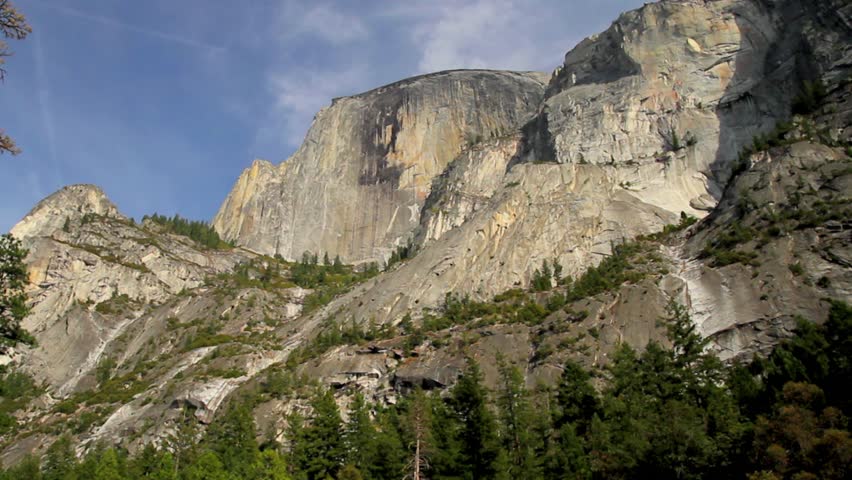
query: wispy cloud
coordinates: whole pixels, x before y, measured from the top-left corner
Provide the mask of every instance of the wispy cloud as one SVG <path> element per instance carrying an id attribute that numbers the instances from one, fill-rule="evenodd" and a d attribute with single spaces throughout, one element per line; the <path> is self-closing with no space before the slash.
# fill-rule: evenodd
<path id="1" fill-rule="evenodd" d="M 366 39 L 369 35 L 369 29 L 362 19 L 356 16 L 348 14 L 327 4 L 313 6 L 299 21 L 299 33 L 314 35 L 334 45 L 339 45 L 349 42 Z"/>
<path id="2" fill-rule="evenodd" d="M 426 72 L 456 68 L 499 68 L 525 70 L 530 69 L 539 69 L 546 65 L 557 65 L 560 56 L 550 56 L 552 49 L 562 52 L 569 47 L 571 32 L 563 28 L 546 13 L 554 10 L 553 5 L 548 8 L 547 1 L 519 2 L 515 0 L 446 1 L 432 14 L 417 22 L 412 32 L 416 44 L 421 46 L 421 56 L 418 67 L 421 72 Z"/>
<path id="3" fill-rule="evenodd" d="M 105 16 L 88 13 L 74 8 L 35 0 L 31 0 L 35 4 L 45 7 L 62 14 L 107 26 L 124 30 L 171 43 L 193 48 L 205 50 L 210 53 L 221 53 L 225 51 L 225 47 L 220 45 L 216 45 L 179 35 L 150 28 L 136 25 Z"/>
<path id="4" fill-rule="evenodd" d="M 331 99 L 338 96 L 355 93 L 353 90 L 364 84 L 367 78 L 367 70 L 362 67 L 355 66 L 338 70 L 304 69 L 269 74 L 269 90 L 274 100 L 274 104 L 269 114 L 269 120 L 263 125 L 259 134 L 259 139 L 262 143 L 279 142 L 292 149 L 300 144 L 316 113 L 325 106 L 329 105 Z"/>
<path id="5" fill-rule="evenodd" d="M 461 68 L 549 69 L 557 64 L 572 41 L 572 32 L 563 28 L 561 16 L 542 13 L 565 9 L 560 0 L 434 0 L 430 2 L 397 2 L 390 4 L 367 2 L 355 13 L 326 2 L 309 6 L 288 0 L 279 3 L 279 27 L 267 43 L 272 60 L 266 74 L 272 100 L 264 122 L 260 127 L 255 143 L 272 145 L 276 139 L 290 150 L 299 146 L 315 114 L 335 96 L 347 95 L 414 74 Z M 386 45 L 375 41 L 380 30 L 388 40 L 406 46 L 403 58 L 385 57 L 382 52 Z M 372 61 L 383 59 L 390 70 L 399 70 L 397 78 L 380 78 Z M 316 39 L 333 46 L 333 54 L 319 58 L 310 56 L 311 52 L 330 50 L 317 44 Z"/>
<path id="6" fill-rule="evenodd" d="M 55 164 L 57 159 L 55 120 L 51 104 L 50 95 L 49 80 L 47 75 L 44 48 L 41 41 L 40 34 L 34 34 L 33 46 L 37 94 L 40 113 L 46 141 L 51 162 Z"/>

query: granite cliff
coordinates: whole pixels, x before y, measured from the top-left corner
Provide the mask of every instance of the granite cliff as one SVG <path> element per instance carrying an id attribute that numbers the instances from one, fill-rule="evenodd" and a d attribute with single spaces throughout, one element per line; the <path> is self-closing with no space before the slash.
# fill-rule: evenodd
<path id="1" fill-rule="evenodd" d="M 686 2 L 659 2 L 623 15 L 605 33 L 587 40 L 566 55 L 565 63 L 556 73 L 536 117 L 511 138 L 488 140 L 459 156 L 437 181 L 424 208 L 417 237 L 422 250 L 416 257 L 349 301 L 346 307 L 355 318 L 396 319 L 410 309 L 435 306 L 451 291 L 486 299 L 513 286 L 524 285 L 545 259 L 556 259 L 574 276 L 610 253 L 612 243 L 660 230 L 665 224 L 676 223 L 681 212 L 702 217 L 717 204 L 743 148 L 751 145 L 754 138 L 790 118 L 791 103 L 804 82 L 824 77 L 839 83 L 849 75 L 849 8 L 827 2 Z M 849 138 L 844 115 L 835 111 L 830 137 L 839 142 Z"/>
<path id="2" fill-rule="evenodd" d="M 450 71 L 405 80 L 352 97 L 336 99 L 317 114 L 303 144 L 293 156 L 276 167 L 267 162 L 257 161 L 241 175 L 212 223 L 222 236 L 254 251 L 296 260 L 306 251 L 338 255 L 348 263 L 388 258 L 395 247 L 405 245 L 419 221 L 421 208 L 431 189 L 431 183 L 468 144 L 514 131 L 531 117 L 543 97 L 546 77 L 542 74 L 489 71 Z"/>

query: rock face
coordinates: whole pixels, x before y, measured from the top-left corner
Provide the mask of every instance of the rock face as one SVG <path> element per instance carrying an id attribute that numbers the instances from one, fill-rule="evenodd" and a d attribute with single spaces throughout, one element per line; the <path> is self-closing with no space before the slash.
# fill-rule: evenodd
<path id="1" fill-rule="evenodd" d="M 48 388 L 34 410 L 20 413 L 20 419 L 64 423 L 78 413 L 98 420 L 79 432 L 81 444 L 125 439 L 128 446 L 139 445 L 143 433 L 156 422 L 143 441 L 164 437 L 182 412 L 179 406 L 191 404 L 199 420 L 208 423 L 228 395 L 267 366 L 282 361 L 312 328 L 310 322 L 286 335 L 277 332 L 279 326 L 298 317 L 307 291 L 287 284 L 272 293 L 255 286 L 259 283 L 235 284 L 231 275 L 238 264 L 252 265 L 258 255 L 239 249 L 207 250 L 187 237 L 166 233 L 162 227 L 150 221 L 140 225 L 120 214 L 99 188 L 87 184 L 66 187 L 45 199 L 11 230 L 29 250 L 26 261 L 32 282 L 29 289 L 32 308 L 22 325 L 38 339 L 38 347 L 13 351 L 11 361 Z M 73 401 L 74 408 L 57 417 L 53 409 L 60 400 Z M 1 455 L 5 463 L 20 458 L 16 443 Z M 227 354 L 219 358 L 219 343 L 235 343 L 238 338 L 252 339 L 228 347 Z M 119 398 L 91 398 L 92 393 L 109 390 Z M 32 440 L 40 437 L 22 427 L 19 433 Z"/>
<path id="2" fill-rule="evenodd" d="M 676 223 L 681 211 L 701 217 L 716 205 L 742 148 L 790 115 L 790 103 L 804 81 L 817 78 L 844 78 L 850 69 L 850 9 L 832 1 L 804 2 L 792 0 L 770 4 L 733 1 L 661 1 L 623 15 L 604 33 L 586 40 L 566 55 L 564 65 L 556 72 L 536 117 L 526 124 L 516 139 L 492 139 L 459 156 L 437 181 L 424 210 L 418 236 L 422 249 L 415 258 L 340 304 L 355 318 L 398 319 L 408 310 L 438 305 L 449 290 L 484 299 L 514 286 L 524 285 L 545 259 L 555 258 L 573 275 L 610 253 L 611 243 L 660 230 L 666 223 Z"/>
<path id="3" fill-rule="evenodd" d="M 684 281 L 684 303 L 689 305 L 702 334 L 712 338 L 721 358 L 748 357 L 757 352 L 766 352 L 796 327 L 795 317 L 823 319 L 827 313 L 826 298 L 852 300 L 852 210 L 850 158 L 838 149 L 803 141 L 754 156 L 751 169 L 737 177 L 728 188 L 721 204 L 685 244 L 682 257 L 687 259 L 678 274 Z M 736 230 L 743 233 L 742 251 L 753 257 L 748 266 L 738 263 L 720 267 L 717 262 L 695 259 L 704 256 L 706 247 Z M 848 89 L 842 107 L 842 115 L 852 115 Z"/>
<path id="4" fill-rule="evenodd" d="M 68 186 L 61 189 L 40 202 L 19 222 L 9 232 L 18 239 L 24 239 L 49 236 L 58 230 L 62 229 L 66 222 L 78 221 L 88 214 L 115 218 L 124 219 L 115 206 L 98 186 L 81 184 Z"/>
<path id="5" fill-rule="evenodd" d="M 220 235 L 252 250 L 293 260 L 300 258 L 305 251 L 338 255 L 347 263 L 386 259 L 396 246 L 405 244 L 419 223 L 420 211 L 431 188 L 431 183 L 468 144 L 514 131 L 534 113 L 544 94 L 543 76 L 539 74 L 484 71 L 452 71 L 412 78 L 352 97 L 335 99 L 331 105 L 318 113 L 301 148 L 289 159 L 276 167 L 267 162 L 257 161 L 243 173 L 213 222 Z"/>
<path id="6" fill-rule="evenodd" d="M 160 233 L 154 225 L 140 226 L 123 216 L 99 188 L 91 185 L 73 185 L 62 189 L 42 201 L 10 231 L 31 251 L 26 259 L 31 281 L 30 296 L 33 301 L 32 311 L 22 324 L 39 339 L 40 347 L 29 353 L 26 365 L 61 392 L 73 392 L 77 382 L 96 365 L 105 347 L 122 333 L 135 317 L 131 315 L 120 318 L 99 314 L 98 304 L 120 303 L 129 310 L 143 311 L 143 305 L 164 303 L 180 292 L 202 286 L 207 276 L 230 271 L 237 264 L 254 256 L 242 251 L 203 251 L 188 238 Z"/>

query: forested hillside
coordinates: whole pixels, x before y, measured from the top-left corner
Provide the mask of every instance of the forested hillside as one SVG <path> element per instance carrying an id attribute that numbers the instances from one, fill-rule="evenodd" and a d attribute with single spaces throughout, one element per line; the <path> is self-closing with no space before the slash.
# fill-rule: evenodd
<path id="1" fill-rule="evenodd" d="M 836 301 L 823 325 L 801 318 L 795 336 L 782 344 L 768 357 L 743 365 L 725 365 L 703 350 L 706 344 L 681 306 L 672 303 L 666 322 L 671 348 L 653 342 L 642 352 L 623 345 L 607 368 L 589 370 L 573 362 L 565 363 L 561 379 L 554 388 L 527 389 L 520 371 L 503 363 L 499 387 L 491 392 L 484 386 L 479 365 L 471 359 L 456 385 L 444 397 L 415 390 L 396 406 L 372 407 L 357 395 L 344 422 L 331 390 L 315 387 L 309 417 L 291 416 L 287 452 L 274 440 L 259 444 L 251 410 L 264 396 L 281 395 L 299 383 L 271 376 L 253 392 L 232 398 L 223 416 L 196 443 L 194 422 L 188 421 L 159 448 L 150 445 L 135 456 L 105 445 L 91 450 L 77 461 L 69 437 L 59 437 L 41 461 L 35 456 L 4 472 L 0 478 L 57 480 L 74 479 L 275 479 L 522 478 L 653 478 L 846 479 L 852 467 L 852 443 L 848 428 L 850 400 L 845 390 L 852 378 L 852 307 Z M 16 379 L 10 374 L 3 378 L 2 390 L 14 388 Z"/>

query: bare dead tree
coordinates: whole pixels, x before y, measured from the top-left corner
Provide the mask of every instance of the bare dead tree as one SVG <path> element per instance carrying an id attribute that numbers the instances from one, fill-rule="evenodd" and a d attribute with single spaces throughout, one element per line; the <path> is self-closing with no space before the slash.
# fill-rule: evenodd
<path id="1" fill-rule="evenodd" d="M 406 466 L 406 474 L 403 479 L 410 480 L 426 480 L 422 472 L 430 467 L 428 457 L 431 444 L 430 440 L 431 434 L 431 414 L 429 402 L 425 395 L 422 391 L 418 390 L 411 399 L 411 406 L 407 420 L 414 438 L 413 441 L 414 452 L 413 456 Z"/>

